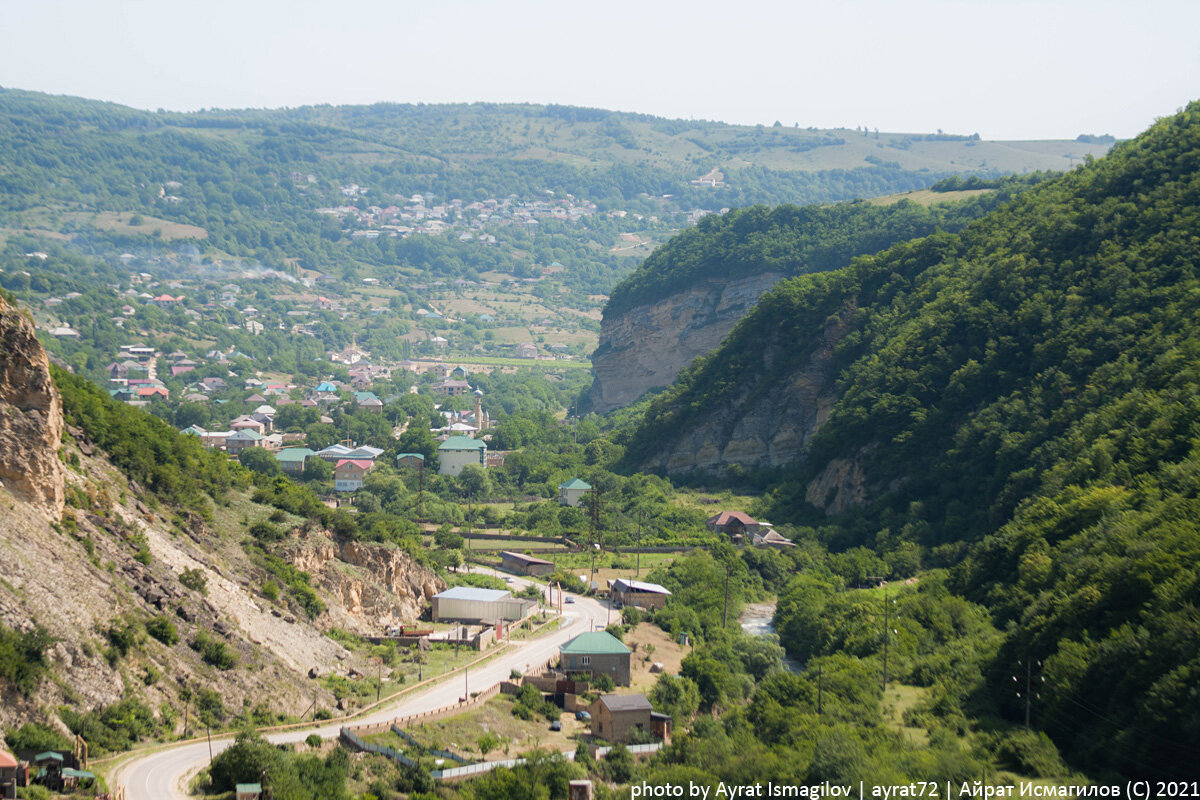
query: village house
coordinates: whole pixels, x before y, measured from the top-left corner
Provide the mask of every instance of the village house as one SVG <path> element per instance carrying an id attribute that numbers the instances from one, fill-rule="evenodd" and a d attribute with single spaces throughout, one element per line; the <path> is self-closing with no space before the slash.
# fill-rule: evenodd
<path id="1" fill-rule="evenodd" d="M 745 537 L 759 532 L 762 524 L 743 512 L 737 511 L 723 511 L 705 520 L 708 531 L 722 533 L 729 536 L 732 541 L 739 542 L 744 541 Z"/>
<path id="2" fill-rule="evenodd" d="M 397 467 L 407 467 L 417 469 L 424 469 L 425 455 L 418 453 L 400 453 L 396 459 Z"/>
<path id="3" fill-rule="evenodd" d="M 297 475 L 303 473 L 306 462 L 309 457 L 315 455 L 315 451 L 308 448 L 298 447 L 282 449 L 275 453 L 275 457 L 280 466 L 282 472 L 289 475 Z"/>
<path id="4" fill-rule="evenodd" d="M 251 447 L 259 447 L 263 446 L 263 436 L 258 432 L 251 428 L 244 428 L 235 431 L 234 433 L 225 438 L 225 447 L 227 452 L 231 455 L 236 456 L 241 453 L 244 449 Z"/>
<path id="5" fill-rule="evenodd" d="M 439 462 L 439 475 L 457 476 L 466 465 L 474 464 L 486 469 L 486 445 L 483 441 L 461 436 L 453 436 L 440 444 L 438 448 Z"/>
<path id="6" fill-rule="evenodd" d="M 618 695 L 610 694 L 600 696 L 588 708 L 591 718 L 591 731 L 594 736 L 612 743 L 624 742 L 650 735 L 669 743 L 671 731 L 671 716 L 654 712 L 650 701 L 643 695 Z"/>
<path id="7" fill-rule="evenodd" d="M 560 669 L 569 675 L 588 674 L 594 679 L 607 674 L 617 686 L 629 686 L 631 679 L 631 650 L 619 640 L 607 632 L 597 631 L 578 635 L 560 647 Z"/>
<path id="8" fill-rule="evenodd" d="M 583 496 L 592 489 L 591 485 L 577 478 L 559 485 L 559 505 L 564 506 L 579 507 L 582 501 Z"/>
<path id="9" fill-rule="evenodd" d="M 365 476 L 374 465 L 372 461 L 346 459 L 336 463 L 334 470 L 334 490 L 340 492 L 353 492 L 362 488 Z"/>

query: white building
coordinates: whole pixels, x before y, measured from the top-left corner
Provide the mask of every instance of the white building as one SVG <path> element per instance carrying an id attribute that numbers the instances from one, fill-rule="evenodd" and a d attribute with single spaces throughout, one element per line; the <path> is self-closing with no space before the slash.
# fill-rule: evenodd
<path id="1" fill-rule="evenodd" d="M 439 463 L 439 475 L 445 475 L 456 476 L 461 473 L 463 467 L 472 464 L 486 468 L 486 445 L 483 441 L 461 436 L 453 436 L 438 446 Z"/>
<path id="2" fill-rule="evenodd" d="M 509 591 L 460 586 L 449 589 L 433 596 L 432 621 L 456 621 L 480 624 L 494 624 L 501 621 L 512 621 L 522 619 L 533 607 L 534 601 L 514 598 Z"/>

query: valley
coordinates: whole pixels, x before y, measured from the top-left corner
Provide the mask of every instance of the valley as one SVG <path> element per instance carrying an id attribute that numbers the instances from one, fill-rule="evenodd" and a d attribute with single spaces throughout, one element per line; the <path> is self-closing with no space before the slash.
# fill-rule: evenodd
<path id="1" fill-rule="evenodd" d="M 1103 787 L 1134 779 L 1194 779 L 1197 553 L 1197 173 L 1200 109 L 1193 104 L 1128 141 L 989 142 L 973 136 L 723 125 L 580 108 L 530 105 L 310 106 L 272 111 L 155 112 L 4 89 L 0 102 L 0 590 L 0 787 L 7 753 L 33 768 L 21 797 L 106 791 L 125 800 L 188 796 L 365 799 L 565 798 L 579 780 L 600 798 L 627 797 L 632 785 L 896 787 L 910 783 Z"/>

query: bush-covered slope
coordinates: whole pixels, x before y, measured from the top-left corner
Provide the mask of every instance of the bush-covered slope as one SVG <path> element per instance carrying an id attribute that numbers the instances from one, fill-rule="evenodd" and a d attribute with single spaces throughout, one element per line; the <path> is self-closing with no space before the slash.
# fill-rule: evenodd
<path id="1" fill-rule="evenodd" d="M 1158 775 L 1197 774 L 1180 759 L 1200 744 L 1196 677 L 1200 672 L 1200 618 L 1196 616 L 1200 438 L 1200 104 L 1194 104 L 1098 161 L 1033 189 L 956 235 L 937 235 L 860 260 L 845 270 L 794 279 L 775 288 L 712 355 L 689 369 L 671 391 L 652 403 L 640 427 L 628 437 L 628 460 L 638 464 L 723 414 L 731 420 L 754 414 L 760 399 L 786 386 L 790 371 L 833 329 L 831 406 L 803 458 L 779 477 L 770 504 L 771 519 L 822 520 L 831 545 L 874 544 L 888 556 L 920 546 L 927 562 L 955 563 L 955 588 L 988 605 L 1009 638 L 994 662 L 994 691 L 1015 707 L 1007 682 L 1019 657 L 1042 661 L 1046 682 L 1034 716 L 1073 756 L 1094 768 Z M 838 493 L 850 501 L 834 506 L 828 499 Z"/>
<path id="2" fill-rule="evenodd" d="M 956 231 L 1046 176 L 1035 174 L 998 181 L 996 190 L 964 201 L 926 206 L 904 201 L 887 206 L 858 202 L 831 205 L 753 207 L 702 219 L 695 227 L 684 231 L 648 257 L 638 269 L 615 287 L 604 312 L 607 318 L 639 305 L 654 302 L 704 279 L 716 277 L 737 278 L 760 272 L 776 272 L 789 277 L 845 267 L 854 256 L 876 253 L 896 243 L 930 234 L 937 230 Z"/>

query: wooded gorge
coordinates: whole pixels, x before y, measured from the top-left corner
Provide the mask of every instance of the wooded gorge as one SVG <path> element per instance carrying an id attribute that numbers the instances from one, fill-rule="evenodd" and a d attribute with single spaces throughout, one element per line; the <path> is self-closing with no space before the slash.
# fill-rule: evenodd
<path id="1" fill-rule="evenodd" d="M 692 426 L 753 416 L 763 397 L 779 391 L 834 325 L 842 328 L 832 349 L 835 401 L 798 464 L 749 475 L 770 490 L 763 514 L 812 524 L 812 535 L 835 551 L 863 544 L 878 550 L 892 578 L 908 576 L 915 548 L 924 567 L 946 567 L 948 589 L 984 606 L 1004 638 L 975 690 L 1014 718 L 1023 712 L 1007 680 L 1020 661 L 1033 659 L 1045 681 L 1034 715 L 1074 762 L 1095 770 L 1148 775 L 1196 773 L 1179 759 L 1200 734 L 1195 678 L 1200 667 L 1197 554 L 1200 315 L 1200 105 L 1194 104 L 1103 158 L 1025 192 L 957 234 L 938 234 L 856 260 L 849 268 L 787 280 L 771 291 L 716 352 L 695 362 L 669 391 L 650 402 L 641 423 L 621 436 L 629 468 L 676 444 Z M 843 464 L 856 500 L 834 514 L 813 486 L 833 462 Z M 809 653 L 810 638 L 792 637 L 792 652 Z M 785 594 L 779 617 L 785 631 L 793 619 Z"/>

